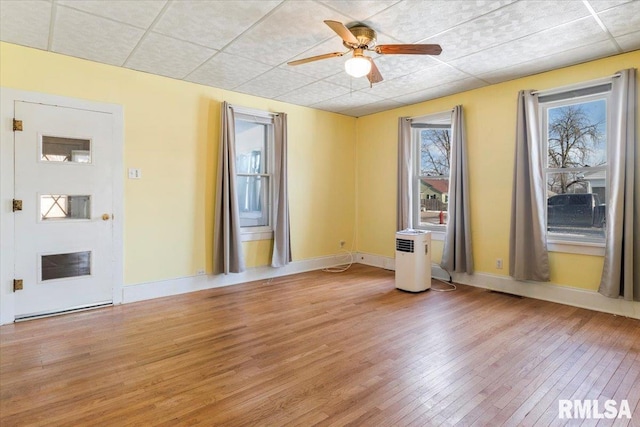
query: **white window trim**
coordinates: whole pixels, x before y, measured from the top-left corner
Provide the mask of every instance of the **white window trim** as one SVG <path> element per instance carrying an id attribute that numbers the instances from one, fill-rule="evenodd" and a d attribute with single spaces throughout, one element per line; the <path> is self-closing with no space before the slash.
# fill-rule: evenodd
<path id="1" fill-rule="evenodd" d="M 419 174 L 420 149 L 419 138 L 415 135 L 419 136 L 420 128 L 411 129 L 412 149 L 412 184 L 411 211 L 413 228 L 421 230 L 431 231 L 432 240 L 440 241 L 444 241 L 446 229 L 446 224 L 442 224 L 420 225 L 419 210 L 420 197 L 419 193 L 420 189 L 419 182 L 421 178 Z M 451 126 L 451 110 L 435 113 L 410 119 L 412 124 L 441 124 Z"/>
<path id="2" fill-rule="evenodd" d="M 547 247 L 548 251 L 553 252 L 599 256 L 605 256 L 605 239 L 601 239 L 563 238 L 549 233 L 546 226 L 547 218 L 547 208 L 545 204 L 545 231 L 547 238 Z M 610 91 L 581 96 L 569 97 L 563 99 L 541 103 L 539 105 L 539 113 L 541 125 L 540 134 L 544 140 L 540 147 L 542 151 L 541 155 L 543 159 L 547 159 L 547 154 L 548 116 L 547 111 L 548 109 L 572 103 L 581 103 L 604 99 L 606 103 L 606 108 L 607 126 L 605 132 L 607 136 L 607 145 L 609 144 L 610 138 L 610 111 L 609 107 L 610 103 Z M 588 88 L 611 82 L 611 78 L 606 79 L 601 79 L 586 83 L 573 85 L 561 88 L 544 91 L 544 95 L 551 95 Z M 545 166 L 542 168 L 546 183 L 546 176 L 548 172 L 559 171 L 566 172 L 574 169 L 579 170 L 584 168 L 576 168 L 558 169 L 548 168 L 545 161 Z M 547 189 L 545 183 L 545 200 L 547 200 Z M 600 169 L 607 166 L 601 167 L 594 167 L 593 170 Z M 607 182 L 606 190 L 610 189 Z"/>

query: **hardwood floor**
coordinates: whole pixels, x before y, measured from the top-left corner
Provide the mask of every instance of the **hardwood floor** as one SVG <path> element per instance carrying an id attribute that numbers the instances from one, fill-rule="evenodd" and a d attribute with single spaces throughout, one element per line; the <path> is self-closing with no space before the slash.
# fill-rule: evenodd
<path id="1" fill-rule="evenodd" d="M 640 425 L 640 321 L 531 299 L 521 298 L 460 285 L 456 292 L 410 294 L 395 289 L 393 272 L 355 264 L 348 272 L 337 274 L 314 272 L 275 279 L 270 283 L 257 282 L 4 326 L 0 328 L 0 422 L 1 426 L 164 425 L 282 426 L 287 425 L 433 426 L 438 425 L 516 426 L 561 425 L 568 421 L 558 419 L 558 399 L 598 399 L 601 410 L 606 399 L 627 400 L 634 418 L 617 420 L 615 425 Z M 613 425 L 611 420 L 586 420 L 585 425 Z"/>

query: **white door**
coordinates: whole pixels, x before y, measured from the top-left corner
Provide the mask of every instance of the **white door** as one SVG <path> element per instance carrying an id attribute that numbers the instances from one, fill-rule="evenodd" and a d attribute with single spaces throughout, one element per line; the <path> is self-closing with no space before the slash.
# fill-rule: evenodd
<path id="1" fill-rule="evenodd" d="M 113 119 L 111 114 L 57 106 L 15 101 L 15 118 L 22 121 L 23 130 L 14 132 L 15 174 L 15 200 L 22 200 L 22 210 L 15 212 L 15 278 L 22 280 L 23 289 L 15 292 L 15 319 L 110 303 L 113 299 L 114 246 L 113 241 L 113 191 L 112 160 Z"/>

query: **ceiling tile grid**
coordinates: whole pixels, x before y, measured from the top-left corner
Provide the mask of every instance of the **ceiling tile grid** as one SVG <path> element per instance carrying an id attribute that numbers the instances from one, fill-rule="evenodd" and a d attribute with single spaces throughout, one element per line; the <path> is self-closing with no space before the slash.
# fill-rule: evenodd
<path id="1" fill-rule="evenodd" d="M 640 49 L 640 0 L 565 0 L 552 3 L 546 0 L 149 0 L 0 0 L 0 40 L 145 72 L 357 117 L 533 74 L 634 50 Z M 366 78 L 352 78 L 344 72 L 344 62 L 352 55 L 338 36 L 322 20 L 336 20 L 348 26 L 362 23 L 377 31 L 377 44 L 414 43 L 438 43 L 443 50 L 440 56 L 410 55 L 380 55 L 368 50 L 365 54 L 374 60 L 384 79 L 372 87 Z M 311 62 L 293 67 L 286 62 L 331 52 L 346 52 L 344 56 Z"/>
<path id="2" fill-rule="evenodd" d="M 231 55 L 224 52 L 220 52 L 209 60 L 186 76 L 185 80 L 210 86 L 231 90 L 255 78 L 272 69 L 273 68 L 265 64 L 242 57 Z"/>
<path id="3" fill-rule="evenodd" d="M 133 0 L 103 1 L 95 0 L 58 0 L 55 4 L 72 8 L 98 16 L 106 18 L 140 28 L 145 29 L 149 27 L 166 4 L 168 0 L 149 0 L 145 1 Z"/>
<path id="4" fill-rule="evenodd" d="M 181 79 L 210 58 L 218 51 L 155 33 L 148 33 L 131 55 L 124 65 L 129 68 L 174 78 Z"/>
<path id="5" fill-rule="evenodd" d="M 136 46 L 144 34 L 144 30 L 116 21 L 62 6 L 56 6 L 56 12 L 51 51 L 113 65 L 121 66 Z"/>
<path id="6" fill-rule="evenodd" d="M 0 1 L 0 40 L 8 42 L 46 50 L 48 47 L 52 4 L 48 1 L 32 1 L 12 2 Z"/>
<path id="7" fill-rule="evenodd" d="M 183 1 L 172 2 L 153 30 L 162 34 L 216 49 L 221 49 L 231 42 L 259 21 L 266 14 L 270 12 L 281 3 L 281 0 L 221 1 L 198 1 L 183 0 Z"/>

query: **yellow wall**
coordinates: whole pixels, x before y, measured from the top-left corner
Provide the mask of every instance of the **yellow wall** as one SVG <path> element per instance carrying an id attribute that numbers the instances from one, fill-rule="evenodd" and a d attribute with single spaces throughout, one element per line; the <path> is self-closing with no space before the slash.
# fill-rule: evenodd
<path id="1" fill-rule="evenodd" d="M 350 247 L 355 226 L 355 118 L 335 114 L 111 66 L 0 42 L 0 86 L 124 105 L 124 168 L 141 168 L 143 177 L 139 180 L 124 180 L 125 226 L 124 233 L 125 285 L 194 275 L 200 269 L 212 270 L 213 213 L 215 197 L 214 187 L 219 141 L 220 106 L 222 101 L 262 110 L 288 113 L 291 242 L 294 261 L 334 254 L 339 251 L 339 240 L 345 240 Z M 247 266 L 268 265 L 271 251 L 268 241 L 244 243 Z"/>
<path id="2" fill-rule="evenodd" d="M 394 256 L 394 235 L 395 231 L 397 119 L 403 116 L 418 116 L 447 110 L 458 104 L 463 105 L 465 113 L 469 161 L 472 241 L 476 271 L 500 275 L 508 275 L 508 259 L 510 218 L 517 94 L 520 89 L 545 89 L 577 83 L 610 75 L 619 70 L 640 66 L 640 50 L 630 53 L 506 82 L 414 105 L 359 118 L 357 122 L 357 175 L 358 197 L 357 203 L 358 251 L 390 257 Z M 598 288 L 603 262 L 603 257 L 558 253 L 550 253 L 551 283 L 594 290 Z M 435 261 L 441 257 L 442 243 L 434 244 Z M 504 259 L 504 268 L 496 271 L 495 264 L 496 257 Z"/>
<path id="3" fill-rule="evenodd" d="M 639 51 L 507 82 L 357 119 L 288 104 L 4 43 L 0 43 L 0 86 L 124 105 L 125 125 L 124 167 L 142 168 L 142 180 L 125 180 L 125 285 L 193 275 L 202 268 L 211 273 L 214 189 L 219 137 L 220 104 L 224 100 L 239 105 L 270 111 L 285 111 L 289 116 L 289 176 L 292 248 L 294 261 L 338 253 L 340 239 L 361 252 L 393 257 L 395 222 L 397 117 L 414 116 L 447 110 L 460 103 L 465 107 L 471 182 L 472 234 L 476 271 L 502 275 L 508 275 L 508 246 L 516 103 L 516 94 L 521 88 L 546 89 L 601 77 L 640 64 Z M 551 253 L 552 283 L 596 290 L 602 265 L 602 257 Z M 268 241 L 244 243 L 247 266 L 268 265 L 271 251 Z M 442 242 L 434 242 L 435 262 L 441 257 Z M 495 258 L 504 259 L 504 270 L 495 270 Z M 352 242 L 357 223 L 357 246 Z"/>

